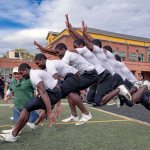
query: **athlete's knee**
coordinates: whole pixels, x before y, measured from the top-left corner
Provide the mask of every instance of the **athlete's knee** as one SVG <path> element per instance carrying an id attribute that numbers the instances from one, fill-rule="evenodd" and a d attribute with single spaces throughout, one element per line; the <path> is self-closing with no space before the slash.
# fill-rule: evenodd
<path id="1" fill-rule="evenodd" d="M 94 95 L 87 94 L 87 97 L 86 98 L 88 102 L 94 102 Z"/>

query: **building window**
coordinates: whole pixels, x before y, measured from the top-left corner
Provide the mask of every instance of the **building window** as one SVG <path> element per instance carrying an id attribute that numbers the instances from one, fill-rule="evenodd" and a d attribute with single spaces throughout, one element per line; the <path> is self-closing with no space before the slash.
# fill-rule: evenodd
<path id="1" fill-rule="evenodd" d="M 144 54 L 140 54 L 139 52 L 138 57 L 138 61 L 139 61 L 143 62 L 144 60 Z"/>
<path id="2" fill-rule="evenodd" d="M 119 52 L 119 56 L 121 57 L 121 60 L 125 60 L 125 52 Z"/>
<path id="3" fill-rule="evenodd" d="M 150 62 L 150 50 L 148 50 L 147 53 L 147 61 Z"/>
<path id="4" fill-rule="evenodd" d="M 130 61 L 136 61 L 136 53 L 130 53 Z"/>
<path id="5" fill-rule="evenodd" d="M 4 77 L 5 81 L 7 81 L 9 77 L 9 74 L 12 73 L 12 68 L 0 68 L 0 74 Z"/>
<path id="6" fill-rule="evenodd" d="M 115 56 L 116 55 L 119 55 L 121 58 L 121 60 L 125 60 L 126 59 L 125 52 L 119 51 L 114 51 Z"/>
<path id="7" fill-rule="evenodd" d="M 19 52 L 15 52 L 15 58 L 19 58 Z"/>

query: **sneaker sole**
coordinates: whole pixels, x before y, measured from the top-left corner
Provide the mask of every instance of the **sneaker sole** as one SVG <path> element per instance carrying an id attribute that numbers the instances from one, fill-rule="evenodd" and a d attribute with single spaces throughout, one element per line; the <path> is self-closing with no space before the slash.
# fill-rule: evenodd
<path id="1" fill-rule="evenodd" d="M 132 99 L 131 95 L 127 93 L 128 94 L 124 95 L 126 99 L 128 99 L 130 102 Z"/>
<path id="2" fill-rule="evenodd" d="M 66 123 L 73 122 L 78 122 L 79 120 L 78 121 L 74 120 L 66 121 L 62 120 L 62 122 Z"/>
<path id="3" fill-rule="evenodd" d="M 76 122 L 75 126 L 76 124 L 77 126 L 80 125 L 87 123 L 87 122 L 93 118 L 91 117 L 92 118 L 88 119 L 88 121 L 87 121 Z"/>
<path id="4" fill-rule="evenodd" d="M 77 126 L 85 124 L 87 122 L 77 122 L 75 125 Z"/>
<path id="5" fill-rule="evenodd" d="M 120 94 L 121 96 L 130 101 L 132 101 L 132 97 L 131 97 L 130 93 L 125 93 L 127 94 Z"/>
<path id="6" fill-rule="evenodd" d="M 2 130 L 2 133 L 6 134 L 10 134 L 12 132 L 3 132 Z M 22 133 L 23 132 L 19 132 L 18 135 L 21 135 Z"/>

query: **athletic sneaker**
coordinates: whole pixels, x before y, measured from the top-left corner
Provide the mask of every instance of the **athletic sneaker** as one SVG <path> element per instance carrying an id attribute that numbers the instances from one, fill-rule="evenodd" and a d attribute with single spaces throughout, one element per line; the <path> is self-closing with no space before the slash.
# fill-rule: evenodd
<path id="1" fill-rule="evenodd" d="M 117 96 L 116 95 L 113 99 L 117 106 L 117 108 L 120 108 L 121 107 L 121 103 L 119 97 Z"/>
<path id="2" fill-rule="evenodd" d="M 62 122 L 66 122 L 65 123 L 74 121 L 75 122 L 79 121 L 79 117 L 78 116 L 76 117 L 72 115 L 70 117 L 63 120 L 62 121 Z"/>
<path id="3" fill-rule="evenodd" d="M 11 119 L 13 122 L 14 118 L 15 117 L 10 117 L 10 121 Z"/>
<path id="4" fill-rule="evenodd" d="M 91 118 L 92 120 L 92 116 L 90 112 L 88 115 L 84 114 L 82 114 L 82 116 L 80 120 L 75 124 L 77 125 L 81 125 L 90 120 Z"/>
<path id="5" fill-rule="evenodd" d="M 7 130 L 2 130 L 2 133 L 7 134 L 11 134 L 14 128 Z M 21 134 L 21 130 L 18 134 L 20 135 Z"/>
<path id="6" fill-rule="evenodd" d="M 147 85 L 149 91 L 150 89 L 150 82 L 147 80 L 146 79 L 143 83 L 143 85 Z"/>
<path id="7" fill-rule="evenodd" d="M 18 137 L 19 136 L 14 137 L 12 134 L 12 132 L 9 134 L 0 134 L 0 140 L 7 142 L 16 142 Z"/>
<path id="8" fill-rule="evenodd" d="M 26 124 L 29 128 L 34 130 L 35 129 L 38 127 L 33 123 L 27 122 Z"/>
<path id="9" fill-rule="evenodd" d="M 129 92 L 125 86 L 123 85 L 121 85 L 117 88 L 120 90 L 119 94 L 123 96 L 127 99 L 131 101 L 132 99 L 132 98 Z"/>
<path id="10" fill-rule="evenodd" d="M 136 81 L 134 84 L 135 88 L 136 86 L 138 90 L 139 89 L 142 87 L 142 81 Z"/>

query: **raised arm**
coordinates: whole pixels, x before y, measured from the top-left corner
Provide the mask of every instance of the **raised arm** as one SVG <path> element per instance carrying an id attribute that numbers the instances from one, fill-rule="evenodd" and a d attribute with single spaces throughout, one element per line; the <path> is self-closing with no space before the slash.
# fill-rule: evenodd
<path id="1" fill-rule="evenodd" d="M 73 39 L 80 39 L 78 38 L 82 39 L 84 38 L 78 33 L 78 32 L 73 29 L 71 23 L 70 24 L 69 19 L 68 14 L 64 16 L 66 17 L 66 23 L 65 21 L 66 25 L 66 26 L 69 32 Z"/>
<path id="2" fill-rule="evenodd" d="M 87 40 L 87 39 L 82 36 L 76 31 L 73 29 L 71 23 L 69 21 L 68 14 L 64 16 L 66 16 L 66 26 L 70 34 L 73 38 L 74 39 L 83 39 L 84 40 L 86 45 L 88 49 L 93 50 L 93 44 Z"/>
<path id="3" fill-rule="evenodd" d="M 55 55 L 57 55 L 55 50 L 51 49 L 51 47 L 49 48 L 45 48 L 41 45 L 35 41 L 34 40 L 34 45 L 37 46 L 37 50 L 38 49 L 43 53 L 47 53 L 53 55 L 57 56 Z"/>
<path id="4" fill-rule="evenodd" d="M 87 41 L 91 42 L 95 39 L 89 35 L 86 31 L 87 31 L 87 25 L 86 27 L 84 21 L 82 21 L 82 32 L 84 39 L 89 40 Z"/>

